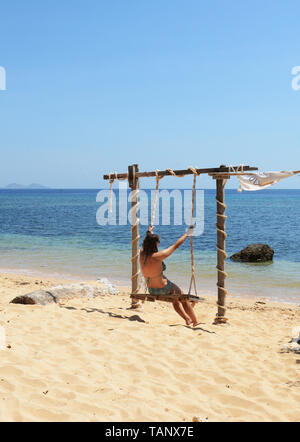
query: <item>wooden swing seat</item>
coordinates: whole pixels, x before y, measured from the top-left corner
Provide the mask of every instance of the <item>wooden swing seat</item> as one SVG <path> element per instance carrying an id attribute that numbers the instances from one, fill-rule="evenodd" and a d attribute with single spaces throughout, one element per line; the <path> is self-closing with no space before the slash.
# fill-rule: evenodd
<path id="1" fill-rule="evenodd" d="M 170 295 L 166 294 L 156 294 L 143 293 L 138 293 L 136 294 L 132 294 L 131 293 L 130 298 L 138 300 L 154 302 L 157 301 L 169 302 L 173 302 L 177 300 L 183 301 L 198 302 L 203 302 L 204 298 L 189 294 L 183 294 L 179 295 L 173 294 Z"/>

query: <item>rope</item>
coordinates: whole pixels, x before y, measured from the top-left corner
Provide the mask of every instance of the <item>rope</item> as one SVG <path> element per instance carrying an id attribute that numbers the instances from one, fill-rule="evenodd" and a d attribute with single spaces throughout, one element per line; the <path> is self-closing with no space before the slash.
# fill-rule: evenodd
<path id="1" fill-rule="evenodd" d="M 190 236 L 191 263 L 191 277 L 188 294 L 191 294 L 192 285 L 194 285 L 195 294 L 197 295 L 197 291 L 195 273 L 194 257 L 193 238 L 194 237 Z M 156 210 L 157 201 L 158 197 L 159 181 L 164 177 L 159 177 L 158 168 L 155 172 L 156 176 L 156 184 L 155 193 L 152 212 L 151 217 L 151 221 L 150 225 L 153 226 Z M 194 225 L 193 224 L 195 205 L 196 183 L 196 179 L 198 174 L 195 168 L 189 166 L 189 168 L 193 173 L 194 177 L 193 184 L 192 205 L 191 218 L 190 226 Z M 172 176 L 176 176 L 181 178 L 186 175 L 176 175 L 172 169 L 168 168 L 167 170 Z"/>
<path id="2" fill-rule="evenodd" d="M 159 177 L 158 173 L 159 171 L 157 168 L 155 172 L 156 176 L 156 183 L 155 194 L 154 198 L 152 211 L 151 215 L 151 219 L 150 226 L 152 227 L 153 225 L 156 211 L 156 207 L 157 203 L 159 186 L 159 181 L 164 177 Z M 144 278 L 144 291 L 146 294 L 148 289 L 147 285 L 146 278 Z"/>
<path id="3" fill-rule="evenodd" d="M 239 165 L 236 171 L 237 172 L 239 172 L 239 169 L 242 169 L 240 170 L 243 175 L 244 173 L 244 167 L 242 163 L 241 165 Z M 242 190 L 241 183 L 238 189 L 238 193 L 239 191 L 241 194 Z"/>
<path id="4" fill-rule="evenodd" d="M 191 294 L 192 285 L 194 285 L 195 294 L 197 295 L 197 291 L 195 273 L 194 258 L 193 237 L 191 234 L 190 239 L 190 243 L 191 263 L 191 277 L 188 294 Z M 196 187 L 197 171 L 193 167 L 189 167 L 189 168 L 193 173 L 194 177 L 193 182 L 192 205 L 191 216 L 190 226 L 191 228 L 194 224 L 194 219 L 195 201 Z"/>
<path id="5" fill-rule="evenodd" d="M 113 192 L 112 187 L 115 180 L 121 180 L 119 181 L 127 180 L 127 177 L 123 178 L 118 177 L 116 171 L 114 173 L 110 173 L 109 175 L 110 193 L 109 208 L 109 212 L 112 213 L 112 194 Z"/>
<path id="6" fill-rule="evenodd" d="M 197 291 L 195 273 L 194 257 L 193 246 L 193 238 L 194 237 L 190 236 L 191 263 L 191 277 L 188 294 L 191 294 L 192 285 L 194 285 L 195 294 L 197 295 Z M 158 197 L 159 182 L 164 177 L 159 177 L 158 168 L 155 172 L 156 176 L 156 185 L 152 211 L 151 217 L 151 221 L 150 226 L 153 226 L 156 210 L 157 201 Z M 191 219 L 190 226 L 193 226 L 194 213 L 195 207 L 196 181 L 196 179 L 198 174 L 195 168 L 189 166 L 189 170 L 193 171 L 194 178 L 193 183 L 192 204 Z M 186 175 L 176 175 L 172 169 L 168 168 L 169 169 L 165 169 L 170 172 L 172 176 L 183 177 Z"/>
<path id="7" fill-rule="evenodd" d="M 172 176 L 176 176 L 177 177 L 182 178 L 186 176 L 185 174 L 181 175 L 175 174 L 175 173 L 171 168 L 167 168 L 166 171 L 170 172 Z"/>
<path id="8" fill-rule="evenodd" d="M 132 221 L 134 221 L 134 223 L 131 227 L 131 229 L 132 233 L 134 229 L 139 223 L 139 219 L 137 215 L 139 208 L 139 200 L 138 202 L 139 189 L 137 188 L 131 192 L 131 201 L 135 201 L 137 203 L 132 207 L 131 211 Z M 137 278 L 139 276 L 140 270 L 138 270 L 135 274 L 131 276 L 132 281 L 133 280 Z M 131 241 L 133 247 L 134 243 L 138 242 L 140 238 L 140 235 L 139 235 Z M 136 255 L 131 258 L 131 262 L 135 261 L 139 256 L 140 252 L 138 251 Z M 138 285 L 137 283 L 137 287 L 133 294 L 138 293 L 139 289 Z"/>
<path id="9" fill-rule="evenodd" d="M 153 205 L 152 211 L 151 218 L 150 226 L 153 226 L 155 216 L 156 208 L 156 206 L 158 197 L 159 181 L 164 177 L 159 177 L 158 172 L 159 172 L 158 168 L 155 172 L 156 176 L 156 184 L 154 200 Z"/>
<path id="10" fill-rule="evenodd" d="M 239 171 L 240 173 L 240 175 L 244 175 L 244 166 L 245 165 L 241 164 L 235 169 L 231 164 L 229 167 L 229 171 L 233 172 L 235 174 L 239 175 Z M 242 192 L 241 184 L 238 189 L 238 192 Z M 226 184 L 227 180 L 226 179 L 224 184 Z"/>
<path id="11" fill-rule="evenodd" d="M 116 176 L 112 177 L 113 174 L 109 174 L 110 193 L 109 206 L 109 213 L 112 213 L 112 194 L 113 192 L 112 187 L 114 182 L 117 178 L 117 174 L 115 171 L 114 174 Z"/>

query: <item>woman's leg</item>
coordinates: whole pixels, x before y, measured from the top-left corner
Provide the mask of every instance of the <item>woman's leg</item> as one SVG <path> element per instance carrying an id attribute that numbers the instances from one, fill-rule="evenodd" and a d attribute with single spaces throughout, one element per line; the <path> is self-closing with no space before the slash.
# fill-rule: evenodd
<path id="1" fill-rule="evenodd" d="M 186 314 L 184 310 L 181 302 L 177 300 L 173 302 L 173 306 L 175 311 L 184 319 L 187 325 L 189 325 L 192 323 L 192 319 L 190 319 L 189 315 Z"/>
<path id="2" fill-rule="evenodd" d="M 183 302 L 182 303 L 183 307 L 185 311 L 191 320 L 193 324 L 193 326 L 196 326 L 198 323 L 198 321 L 193 308 L 190 302 L 189 301 L 185 301 Z"/>
<path id="3" fill-rule="evenodd" d="M 187 325 L 191 325 L 189 324 L 193 323 L 194 327 L 197 323 L 197 319 L 194 312 L 192 307 L 191 306 L 188 302 L 182 302 L 178 300 L 177 300 L 173 302 L 173 306 L 176 312 L 185 320 Z M 182 290 L 176 285 L 173 282 L 171 288 L 171 293 L 178 294 L 183 294 Z"/>

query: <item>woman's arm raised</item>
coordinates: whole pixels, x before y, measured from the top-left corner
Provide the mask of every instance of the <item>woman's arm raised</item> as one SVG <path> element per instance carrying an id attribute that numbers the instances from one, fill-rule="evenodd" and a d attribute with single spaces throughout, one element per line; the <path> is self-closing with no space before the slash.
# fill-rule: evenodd
<path id="1" fill-rule="evenodd" d="M 167 248 L 163 250 L 157 252 L 152 255 L 153 258 L 157 259 L 162 261 L 163 260 L 170 256 L 186 239 L 188 236 L 188 232 L 187 232 L 179 238 L 174 244 Z"/>

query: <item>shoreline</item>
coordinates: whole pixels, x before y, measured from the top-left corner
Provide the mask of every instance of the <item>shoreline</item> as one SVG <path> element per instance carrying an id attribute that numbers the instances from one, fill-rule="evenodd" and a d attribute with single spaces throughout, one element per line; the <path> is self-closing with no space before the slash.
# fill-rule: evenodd
<path id="1" fill-rule="evenodd" d="M 93 279 L 84 279 L 79 277 L 75 278 L 68 278 L 65 276 L 59 276 L 36 274 L 33 275 L 24 273 L 6 272 L 2 272 L 0 268 L 0 286 L 3 285 L 4 279 L 10 286 L 10 288 L 15 288 L 18 295 L 29 293 L 28 288 L 30 291 L 46 289 L 58 285 L 64 285 L 73 284 L 77 282 L 94 285 L 98 283 L 98 281 Z M 247 297 L 244 297 L 239 294 L 233 295 L 229 294 L 227 298 L 227 308 L 230 309 L 232 305 L 242 305 L 247 309 L 258 303 L 265 304 L 268 308 L 291 309 L 300 310 L 300 304 L 296 304 L 287 302 L 269 300 L 263 295 L 255 295 Z M 110 295 L 113 296 L 128 295 L 128 304 L 132 303 L 130 299 L 131 289 L 128 285 L 123 285 L 115 283 L 108 276 L 107 280 L 119 289 L 119 295 Z M 217 290 L 215 294 L 203 290 L 198 293 L 198 295 L 205 298 L 205 301 L 213 305 L 217 303 Z M 0 306 L 1 304 L 1 297 L 0 299 Z M 92 299 L 98 299 L 96 297 Z M 160 304 L 158 301 L 156 304 Z"/>
<path id="2" fill-rule="evenodd" d="M 106 278 L 114 285 L 118 287 L 126 288 L 126 291 L 131 292 L 129 284 L 130 282 L 128 279 L 128 284 L 123 280 L 116 280 L 115 278 L 108 275 L 100 275 L 98 278 L 94 279 L 87 275 L 86 276 L 71 274 L 52 272 L 45 272 L 34 269 L 24 269 L 20 270 L 13 268 L 0 268 L 0 275 L 11 275 L 12 277 L 27 278 L 46 280 L 68 281 L 69 283 L 80 282 L 96 283 L 100 278 Z M 249 293 L 233 292 L 233 290 L 229 290 L 228 297 L 229 300 L 240 300 L 244 302 L 256 300 L 263 300 L 270 303 L 295 306 L 300 306 L 300 300 L 288 301 L 279 299 L 273 300 L 268 294 L 264 293 L 259 294 L 248 292 Z M 198 289 L 198 295 L 212 298 L 217 296 L 217 289 L 213 290 L 211 288 L 207 289 Z"/>
<path id="3" fill-rule="evenodd" d="M 98 281 L 93 279 L 84 279 L 79 277 L 75 278 L 68 278 L 65 276 L 59 276 L 36 274 L 31 274 L 11 272 L 4 272 L 0 270 L 0 286 L 4 279 L 7 281 L 11 288 L 15 287 L 17 295 L 22 294 L 29 293 L 28 289 L 34 289 L 29 291 L 31 291 L 50 288 L 56 285 L 63 285 L 74 284 L 75 282 L 79 282 L 93 285 L 98 283 Z M 278 301 L 273 301 L 266 298 L 263 294 L 261 295 L 256 294 L 248 297 L 244 297 L 240 294 L 232 295 L 229 294 L 227 298 L 227 308 L 231 309 L 230 305 L 244 305 L 247 309 L 257 303 L 262 303 L 271 308 L 295 309 L 300 311 L 300 304 Z M 128 295 L 128 299 L 129 305 L 131 301 L 130 299 L 131 289 L 128 285 L 114 283 L 108 276 L 107 280 L 119 289 L 119 295 Z M 213 305 L 216 304 L 217 298 L 217 291 L 214 293 L 203 290 L 198 293 L 199 296 L 204 297 L 206 301 Z"/>

